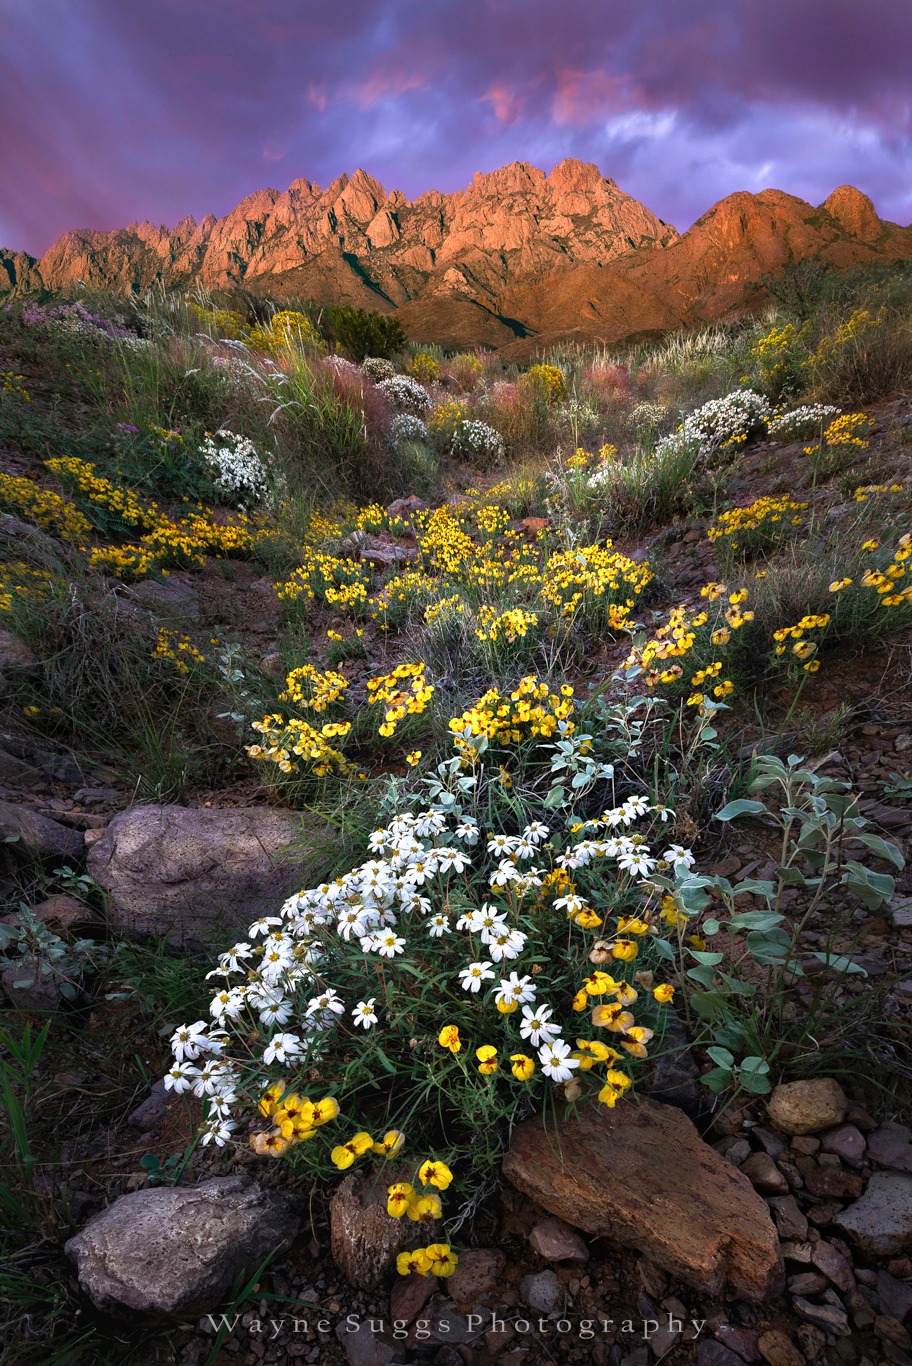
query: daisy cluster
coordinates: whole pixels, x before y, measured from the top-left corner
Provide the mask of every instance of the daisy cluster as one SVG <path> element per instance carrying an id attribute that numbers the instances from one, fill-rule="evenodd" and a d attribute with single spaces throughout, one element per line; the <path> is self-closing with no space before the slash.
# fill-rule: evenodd
<path id="1" fill-rule="evenodd" d="M 165 1079 L 166 1088 L 192 1092 L 209 1103 L 203 1141 L 224 1145 L 238 1128 L 237 1109 L 259 1104 L 270 1068 L 311 1072 L 332 1057 L 325 1074 L 339 1074 L 338 1058 L 350 1058 L 376 1030 L 387 1052 L 396 1050 L 395 1028 L 414 1003 L 421 972 L 439 977 L 439 987 L 407 1028 L 415 1037 L 460 1052 L 460 1027 L 489 1034 L 500 1022 L 515 1081 L 528 1082 L 537 1071 L 561 1087 L 599 1061 L 609 1065 L 599 1098 L 611 1105 L 631 1082 L 618 1065 L 624 1054 L 642 1059 L 653 1030 L 636 1024 L 630 1009 L 640 994 L 633 984 L 600 970 L 575 982 L 573 965 L 554 963 L 554 977 L 565 976 L 558 991 L 548 990 L 553 939 L 568 923 L 584 936 L 604 925 L 595 901 L 599 876 L 611 882 L 612 904 L 655 899 L 649 876 L 656 871 L 685 874 L 695 862 L 689 850 L 672 844 L 660 858 L 632 827 L 645 817 L 664 821 L 671 813 L 636 794 L 596 819 L 573 825 L 567 842 L 538 820 L 514 834 L 483 832 L 478 822 L 450 799 L 416 812 L 401 810 L 368 838 L 370 859 L 333 881 L 295 894 L 277 912 L 253 922 L 246 937 L 223 952 L 209 977 L 218 981 L 209 1009 L 211 1019 L 178 1028 L 171 1039 L 175 1060 Z M 617 934 L 576 944 L 575 958 L 622 968 L 638 960 L 657 930 L 647 909 L 618 918 Z M 608 1032 L 615 1047 L 595 1040 L 565 1038 L 567 1027 L 592 1005 L 592 1026 Z M 477 1073 L 486 1078 L 498 1072 L 498 1045 L 487 1041 L 476 1049 Z M 670 988 L 653 988 L 652 973 L 640 971 L 636 979 L 659 1003 L 670 998 Z M 458 789 L 466 796 L 477 778 L 462 774 Z"/>
<path id="2" fill-rule="evenodd" d="M 209 469 L 217 492 L 240 507 L 253 503 L 261 502 L 269 496 L 269 478 L 266 466 L 250 439 L 224 428 L 206 437 L 199 447 L 199 453 Z"/>
<path id="3" fill-rule="evenodd" d="M 739 389 L 720 399 L 712 400 L 690 414 L 676 432 L 662 439 L 657 445 L 656 454 L 660 453 L 668 446 L 676 446 L 682 443 L 695 443 L 700 459 L 705 460 L 719 453 L 735 450 L 746 442 L 748 436 L 766 423 L 770 415 L 769 403 L 764 396 L 750 389 Z"/>

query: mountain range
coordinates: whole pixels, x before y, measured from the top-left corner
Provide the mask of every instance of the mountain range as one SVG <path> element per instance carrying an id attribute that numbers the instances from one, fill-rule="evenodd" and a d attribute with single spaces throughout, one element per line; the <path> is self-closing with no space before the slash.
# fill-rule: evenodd
<path id="1" fill-rule="evenodd" d="M 284 192 L 269 188 L 253 193 L 224 217 L 184 218 L 172 229 L 143 221 L 115 231 L 68 231 L 38 260 L 23 253 L 0 250 L 0 295 L 57 292 L 77 284 L 137 293 L 155 286 L 190 287 L 198 283 L 219 292 L 249 291 L 282 302 L 302 298 L 397 313 L 410 336 L 456 348 L 484 345 L 520 362 L 556 342 L 609 343 L 693 324 L 734 319 L 763 299 L 757 283 L 800 260 L 819 259 L 841 269 L 856 264 L 912 259 L 912 229 L 879 219 L 870 200 L 854 187 L 839 187 L 818 207 L 781 191 L 738 192 L 718 202 L 682 235 L 589 164 L 567 158 L 547 174 L 521 161 L 476 177 L 466 189 L 448 195 L 433 190 L 410 201 L 397 189 L 389 193 L 363 169 L 340 177 L 325 189 L 299 178 Z"/>

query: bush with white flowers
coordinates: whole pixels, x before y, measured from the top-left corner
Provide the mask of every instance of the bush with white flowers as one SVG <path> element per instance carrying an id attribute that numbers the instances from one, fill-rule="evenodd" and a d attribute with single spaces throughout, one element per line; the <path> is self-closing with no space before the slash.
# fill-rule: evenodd
<path id="1" fill-rule="evenodd" d="M 295 1146 L 303 1158 L 326 1162 L 326 1143 L 305 1143 L 317 1130 L 316 1107 L 357 1138 L 332 1150 L 335 1166 L 346 1166 L 381 1133 L 403 1135 L 411 1148 L 458 1159 L 466 1180 L 489 1174 L 513 1123 L 549 1096 L 614 1105 L 623 1097 L 662 1022 L 674 991 L 657 974 L 676 954 L 663 935 L 674 877 L 685 877 L 695 860 L 689 850 L 660 837 L 672 813 L 637 790 L 582 819 L 571 806 L 612 790 L 614 770 L 593 756 L 600 742 L 580 730 L 580 714 L 565 702 L 557 729 L 515 745 L 508 728 L 493 747 L 474 725 L 477 709 L 453 724 L 457 755 L 421 781 L 392 780 L 363 862 L 333 880 L 299 891 L 222 954 L 212 972 L 209 1018 L 177 1029 L 172 1038 L 174 1062 L 164 1081 L 171 1091 L 191 1091 L 205 1101 L 204 1142 L 250 1144 L 255 1151 L 277 1155 Z M 541 790 L 534 804 L 542 819 L 523 811 L 520 750 L 552 786 L 544 810 Z M 516 761 L 517 784 L 508 794 L 502 782 L 503 763 Z M 293 1119 L 275 1118 L 286 1096 L 294 1097 Z M 630 745 L 627 716 L 612 738 Z"/>
<path id="2" fill-rule="evenodd" d="M 199 453 L 208 468 L 214 487 L 223 500 L 241 508 L 264 501 L 270 494 L 270 480 L 268 470 L 251 439 L 224 429 L 220 429 L 204 439 L 199 448 Z"/>
<path id="3" fill-rule="evenodd" d="M 803 405 L 773 417 L 768 424 L 769 435 L 781 439 L 803 439 L 822 434 L 823 430 L 840 411 L 836 406 L 815 403 Z"/>
<path id="4" fill-rule="evenodd" d="M 407 376 L 397 375 L 389 379 L 384 380 L 377 385 L 377 390 L 385 396 L 397 412 L 410 414 L 420 417 L 425 416 L 430 412 L 432 405 L 431 396 L 422 384 Z"/>
<path id="5" fill-rule="evenodd" d="M 390 433 L 392 441 L 396 445 L 412 442 L 424 442 L 428 436 L 428 427 L 423 419 L 412 413 L 399 413 L 393 420 Z"/>
<path id="6" fill-rule="evenodd" d="M 677 431 L 662 439 L 657 445 L 657 453 L 663 453 L 670 445 L 694 444 L 699 458 L 705 461 L 722 452 L 731 452 L 744 444 L 750 435 L 763 427 L 770 415 L 769 403 L 763 395 L 749 389 L 735 390 L 721 399 L 710 401 L 688 415 Z"/>
<path id="7" fill-rule="evenodd" d="M 505 448 L 502 436 L 490 425 L 480 421 L 470 420 L 462 420 L 456 428 L 452 442 L 453 453 L 465 460 L 482 467 L 496 464 L 504 458 Z"/>

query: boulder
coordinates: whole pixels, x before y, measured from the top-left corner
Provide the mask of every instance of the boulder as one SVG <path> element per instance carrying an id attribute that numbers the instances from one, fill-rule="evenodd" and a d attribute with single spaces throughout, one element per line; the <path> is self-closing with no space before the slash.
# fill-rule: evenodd
<path id="1" fill-rule="evenodd" d="M 912 1175 L 890 1171 L 880 1171 L 873 1174 L 862 1197 L 836 1216 L 835 1223 L 846 1232 L 863 1251 L 873 1256 L 889 1256 L 901 1253 L 912 1244 Z"/>
<path id="2" fill-rule="evenodd" d="M 164 579 L 146 579 L 130 586 L 123 595 L 130 601 L 160 616 L 183 621 L 197 621 L 200 616 L 199 595 L 193 586 L 171 575 Z"/>
<path id="3" fill-rule="evenodd" d="M 768 1207 L 744 1175 L 703 1142 L 691 1121 L 676 1108 L 645 1099 L 608 1109 L 588 1109 L 554 1127 L 539 1116 L 519 1124 L 504 1162 L 504 1173 L 517 1188 L 572 1226 L 632 1248 L 705 1294 L 716 1295 L 727 1292 L 756 1302 L 780 1294 L 784 1281 L 782 1256 Z"/>
<path id="4" fill-rule="evenodd" d="M 295 885 L 300 856 L 282 850 L 301 833 L 301 818 L 294 813 L 270 808 L 193 809 L 170 805 L 138 806 L 116 815 L 89 851 L 88 872 L 108 895 L 111 926 L 121 934 L 165 936 L 173 945 L 195 945 L 245 931 L 251 922 L 264 915 L 273 915 Z"/>
<path id="5" fill-rule="evenodd" d="M 840 1085 L 833 1078 L 816 1078 L 775 1086 L 767 1106 L 768 1112 L 773 1124 L 782 1132 L 793 1135 L 808 1135 L 843 1124 L 848 1108 L 848 1102 Z"/>
<path id="6" fill-rule="evenodd" d="M 82 1231 L 66 1243 L 65 1252 L 76 1265 L 80 1286 L 99 1309 L 119 1317 L 148 1321 L 193 1318 L 216 1309 L 239 1277 L 252 1275 L 270 1255 L 288 1249 L 296 1235 L 299 1219 L 291 1198 L 278 1192 L 266 1190 L 243 1176 L 217 1177 L 198 1186 L 183 1188 L 153 1187 L 122 1196 L 86 1224 Z"/>
<path id="7" fill-rule="evenodd" d="M 60 860 L 81 861 L 85 851 L 85 842 L 82 832 L 62 825 L 55 821 L 41 815 L 24 805 L 5 802 L 0 802 L 0 843 L 6 843 L 8 847 L 18 849 L 35 860 L 44 861 Z"/>

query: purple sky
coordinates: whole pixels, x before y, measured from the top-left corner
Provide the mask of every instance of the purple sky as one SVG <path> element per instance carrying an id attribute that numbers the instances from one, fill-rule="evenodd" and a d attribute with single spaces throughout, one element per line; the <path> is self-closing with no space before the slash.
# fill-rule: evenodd
<path id="1" fill-rule="evenodd" d="M 548 169 L 566 155 L 588 160 L 681 230 L 727 192 L 776 186 L 818 203 L 838 184 L 853 183 L 870 195 L 882 216 L 907 224 L 912 218 L 912 4 L 905 0 L 459 0 L 99 0 L 0 0 L 0 245 L 40 254 L 67 227 L 111 228 L 143 217 L 171 225 L 185 214 L 224 213 L 253 190 L 305 177 L 324 185 L 361 164 L 387 187 L 413 196 L 427 189 L 456 190 L 481 172 L 520 158 Z"/>

